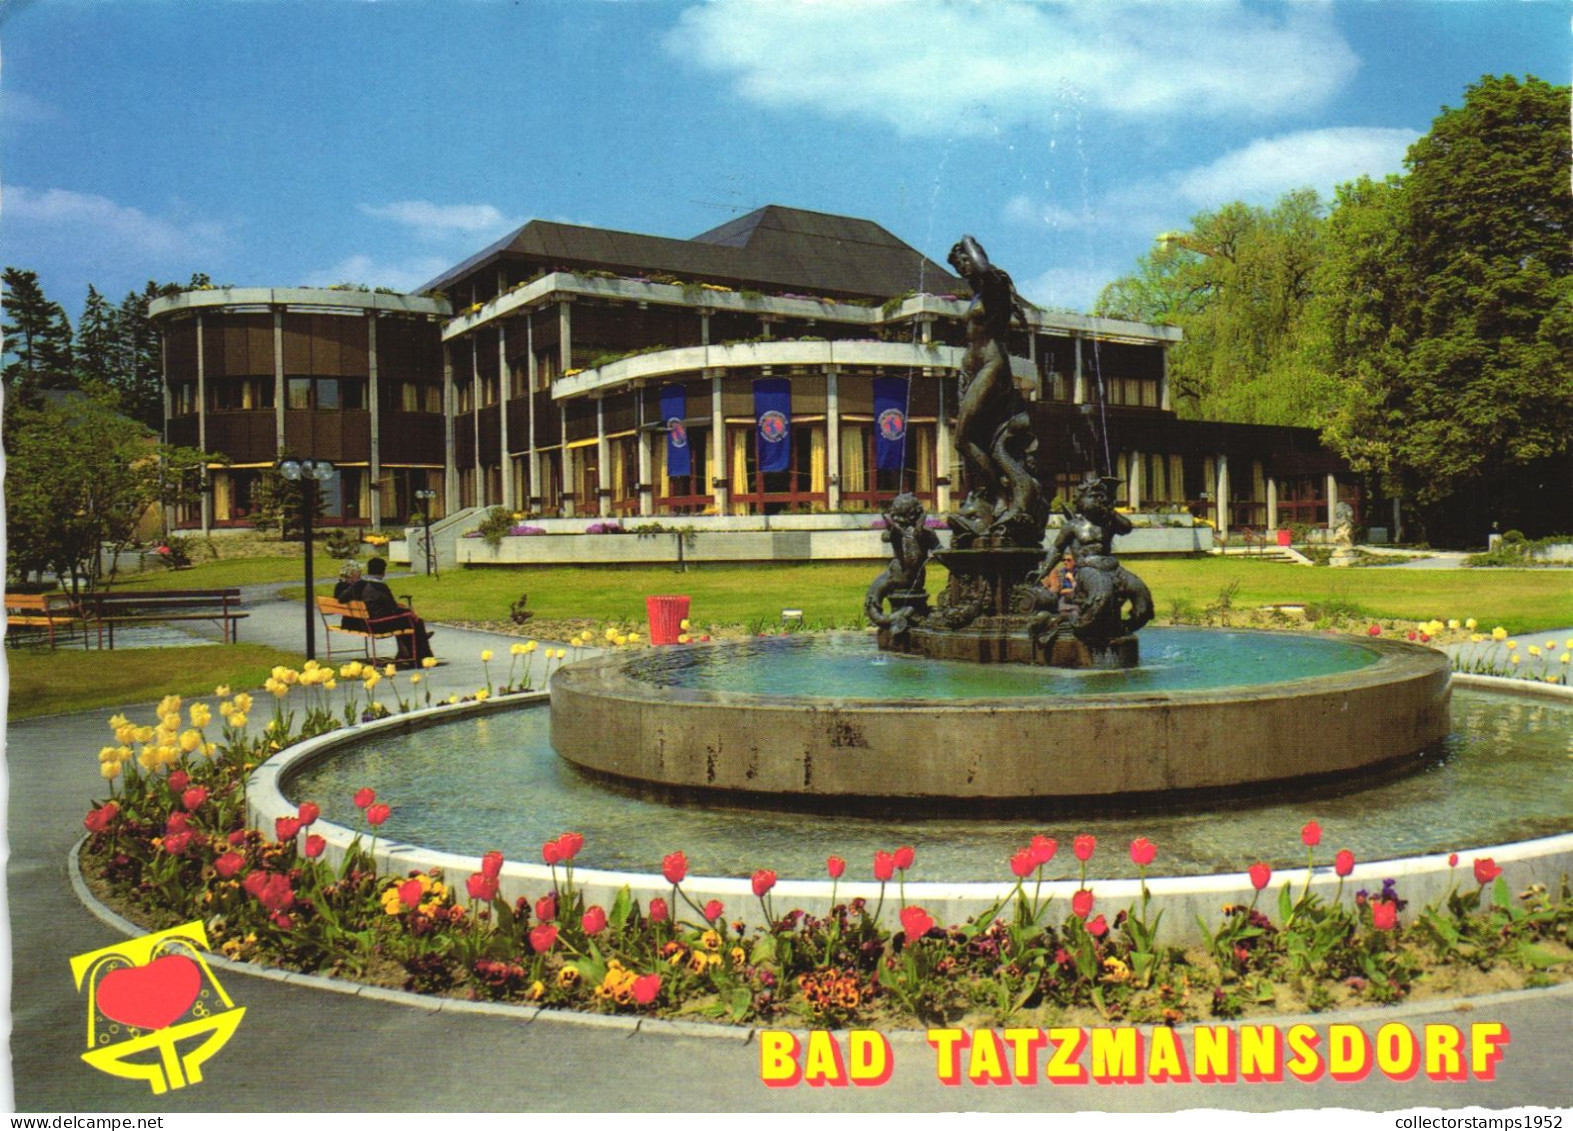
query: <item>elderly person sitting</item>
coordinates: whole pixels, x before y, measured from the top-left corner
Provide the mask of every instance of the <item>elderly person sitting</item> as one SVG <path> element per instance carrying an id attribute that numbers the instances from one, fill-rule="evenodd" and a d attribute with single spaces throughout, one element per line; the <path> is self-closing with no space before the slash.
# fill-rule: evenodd
<path id="1" fill-rule="evenodd" d="M 338 580 L 333 591 L 334 599 L 341 602 L 361 599 L 358 590 L 363 574 L 363 569 L 359 562 L 352 559 L 344 562 L 341 567 Z M 364 631 L 366 626 L 359 618 L 345 617 L 340 619 L 342 628 Z"/>

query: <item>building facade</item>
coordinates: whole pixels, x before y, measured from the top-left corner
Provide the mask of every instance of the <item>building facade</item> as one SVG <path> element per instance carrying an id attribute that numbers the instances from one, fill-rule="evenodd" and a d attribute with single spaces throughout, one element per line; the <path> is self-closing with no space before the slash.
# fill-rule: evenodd
<path id="1" fill-rule="evenodd" d="M 181 525 L 208 529 L 248 523 L 259 477 L 283 454 L 333 460 L 338 472 L 326 490 L 327 523 L 395 526 L 421 507 L 415 491 L 437 492 L 430 516 L 496 505 L 528 514 L 607 518 L 874 511 L 906 489 L 940 512 L 951 509 L 960 471 L 951 440 L 969 290 L 962 281 L 873 222 L 770 206 L 687 241 L 535 221 L 438 277 L 414 296 L 339 290 L 213 289 L 156 301 L 151 312 L 164 334 L 168 439 L 222 454 L 201 512 L 180 515 Z M 1013 370 L 1037 424 L 1039 476 L 1063 497 L 1089 467 L 1114 473 L 1132 510 L 1186 510 L 1223 528 L 1327 524 L 1327 499 L 1359 501 L 1341 463 L 1320 447 L 1312 430 L 1180 421 L 1170 407 L 1166 355 L 1177 329 L 1033 309 L 1012 340 Z"/>

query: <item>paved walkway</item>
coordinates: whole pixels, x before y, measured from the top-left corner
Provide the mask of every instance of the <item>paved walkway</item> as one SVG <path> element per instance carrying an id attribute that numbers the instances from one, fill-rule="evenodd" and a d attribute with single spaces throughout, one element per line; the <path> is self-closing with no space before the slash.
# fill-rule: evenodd
<path id="1" fill-rule="evenodd" d="M 86 1002 L 72 987 L 69 956 L 116 943 L 122 937 L 87 912 L 71 892 L 66 859 L 91 800 L 104 794 L 93 755 L 107 738 L 104 710 L 15 723 L 7 732 L 11 855 L 7 871 L 13 962 L 12 998 L 14 1103 L 19 1111 L 252 1111 L 795 1110 L 1099 1110 L 1144 1112 L 1215 1106 L 1261 1111 L 1332 1106 L 1378 1110 L 1415 1107 L 1573 1106 L 1573 1078 L 1567 1071 L 1566 1032 L 1573 988 L 1474 1001 L 1462 1014 L 1447 1005 L 1373 1013 L 1359 1023 L 1370 1032 L 1386 1021 L 1503 1022 L 1513 1036 L 1495 1082 L 1394 1082 L 1376 1072 L 1360 1083 L 1188 1084 L 1106 1087 L 945 1088 L 935 1080 L 933 1053 L 919 1032 L 893 1036 L 895 1073 L 881 1088 L 766 1089 L 758 1080 L 758 1048 L 739 1034 L 704 1038 L 667 1027 L 629 1028 L 493 1015 L 463 1015 L 226 973 L 224 987 L 248 1011 L 233 1041 L 205 1065 L 202 1082 L 155 1098 L 145 1085 L 105 1076 L 81 1062 Z M 474 689 L 482 646 L 504 655 L 512 638 L 440 628 L 435 643 L 452 664 L 437 671 L 458 689 Z M 245 636 L 286 647 L 293 630 L 304 633 L 299 604 L 258 601 Z"/>

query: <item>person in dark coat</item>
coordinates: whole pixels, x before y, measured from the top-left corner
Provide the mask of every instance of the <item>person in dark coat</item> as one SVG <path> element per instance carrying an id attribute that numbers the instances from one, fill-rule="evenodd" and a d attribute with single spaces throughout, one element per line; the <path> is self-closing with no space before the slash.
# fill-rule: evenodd
<path id="1" fill-rule="evenodd" d="M 385 581 L 386 560 L 375 556 L 366 564 L 366 575 L 355 588 L 355 598 L 365 603 L 369 619 L 376 623 L 386 618 L 405 617 L 414 630 L 412 635 L 404 634 L 398 635 L 398 662 L 402 664 L 415 664 L 432 655 L 429 641 L 433 633 L 426 629 L 422 620 L 411 610 L 397 602 Z M 379 624 L 378 628 L 385 628 L 389 625 Z"/>
<path id="2" fill-rule="evenodd" d="M 336 584 L 333 593 L 334 600 L 341 602 L 360 600 L 356 593 L 363 576 L 363 570 L 359 562 L 352 560 L 344 561 L 340 569 L 339 580 Z M 363 621 L 355 617 L 341 617 L 341 627 L 357 631 L 364 631 L 366 627 Z"/>

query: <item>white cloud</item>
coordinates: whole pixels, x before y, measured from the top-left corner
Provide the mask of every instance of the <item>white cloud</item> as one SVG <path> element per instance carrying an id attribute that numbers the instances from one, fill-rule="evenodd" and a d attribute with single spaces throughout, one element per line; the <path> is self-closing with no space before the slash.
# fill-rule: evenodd
<path id="1" fill-rule="evenodd" d="M 92 248 L 101 256 L 132 254 L 159 261 L 175 258 L 201 258 L 215 255 L 226 240 L 222 225 L 206 221 L 179 222 L 150 215 L 137 208 L 122 205 L 106 197 L 55 188 L 40 190 L 6 183 L 0 203 L 8 225 L 18 226 L 26 242 L 57 242 L 83 249 Z"/>
<path id="2" fill-rule="evenodd" d="M 1376 179 L 1401 171 L 1405 152 L 1421 135 L 1416 130 L 1397 128 L 1331 128 L 1292 133 L 1259 139 L 1208 164 L 1178 173 L 1173 180 L 1176 194 L 1197 206 L 1210 206 L 1236 200 L 1259 204 L 1271 203 L 1284 193 L 1307 185 L 1328 196 L 1336 185 L 1367 174 Z"/>
<path id="3" fill-rule="evenodd" d="M 1052 308 L 1065 308 L 1077 311 L 1091 310 L 1103 288 L 1122 273 L 1121 269 L 1111 265 L 1095 266 L 1053 266 L 1025 283 L 1018 281 L 1018 291 L 1028 300 L 1040 306 Z"/>
<path id="4" fill-rule="evenodd" d="M 496 239 L 519 226 L 522 221 L 507 218 L 494 206 L 487 204 L 442 205 L 420 200 L 404 200 L 382 205 L 359 204 L 358 209 L 367 216 L 391 221 L 412 230 L 414 237 L 430 240 L 443 240 L 461 236 L 474 240 Z"/>
<path id="5" fill-rule="evenodd" d="M 303 281 L 304 286 L 325 287 L 343 283 L 351 283 L 392 288 L 408 294 L 437 276 L 453 264 L 451 259 L 439 256 L 416 257 L 395 262 L 381 261 L 367 255 L 357 254 L 346 257 L 330 267 L 310 273 Z"/>
<path id="6" fill-rule="evenodd" d="M 755 0 L 717 0 L 685 10 L 665 40 L 669 52 L 704 69 L 732 76 L 739 95 L 764 106 L 883 120 L 904 134 L 990 133 L 1025 124 L 1051 125 L 1068 104 L 1135 119 L 1166 115 L 1264 117 L 1309 109 L 1330 99 L 1353 74 L 1359 61 L 1337 31 L 1329 6 L 1305 4 L 1258 6 L 1232 0 L 1203 3 L 1037 3 L 1020 0 L 984 4 L 947 0 L 865 0 L 861 2 L 760 3 Z"/>

